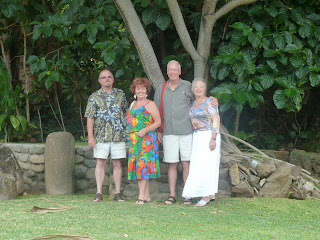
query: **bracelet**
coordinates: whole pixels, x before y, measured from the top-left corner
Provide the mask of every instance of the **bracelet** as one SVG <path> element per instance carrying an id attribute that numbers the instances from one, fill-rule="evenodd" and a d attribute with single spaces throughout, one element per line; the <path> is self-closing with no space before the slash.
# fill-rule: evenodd
<path id="1" fill-rule="evenodd" d="M 212 137 L 212 138 L 210 139 L 215 140 L 217 139 Z"/>

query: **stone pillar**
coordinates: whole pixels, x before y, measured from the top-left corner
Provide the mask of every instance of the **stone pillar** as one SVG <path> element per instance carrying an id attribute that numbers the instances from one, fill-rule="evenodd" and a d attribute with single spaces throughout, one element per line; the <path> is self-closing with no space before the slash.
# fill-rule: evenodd
<path id="1" fill-rule="evenodd" d="M 47 194 L 71 194 L 75 193 L 75 162 L 74 164 L 75 156 L 75 146 L 74 139 L 71 133 L 65 132 L 55 132 L 48 135 L 46 142 L 45 149 L 45 186 Z"/>

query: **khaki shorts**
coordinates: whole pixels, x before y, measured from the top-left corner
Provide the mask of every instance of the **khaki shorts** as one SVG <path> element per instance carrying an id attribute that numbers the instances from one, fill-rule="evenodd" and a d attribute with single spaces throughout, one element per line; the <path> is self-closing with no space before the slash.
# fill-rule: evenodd
<path id="1" fill-rule="evenodd" d="M 179 152 L 180 154 L 181 161 L 190 161 L 191 157 L 192 139 L 192 134 L 188 134 L 186 135 L 164 135 L 163 138 L 163 142 L 164 160 L 162 161 L 169 163 L 175 163 L 179 162 Z"/>
<path id="2" fill-rule="evenodd" d="M 126 147 L 125 142 L 109 142 L 107 143 L 97 143 L 94 148 L 94 157 L 98 159 L 108 159 L 109 153 L 111 153 L 111 159 L 117 159 L 126 158 Z"/>

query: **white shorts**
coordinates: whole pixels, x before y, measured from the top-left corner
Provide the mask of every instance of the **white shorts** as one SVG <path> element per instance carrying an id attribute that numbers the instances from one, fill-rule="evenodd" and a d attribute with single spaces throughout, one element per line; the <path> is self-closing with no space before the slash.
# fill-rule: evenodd
<path id="1" fill-rule="evenodd" d="M 126 147 L 125 142 L 109 142 L 107 143 L 97 143 L 94 148 L 94 158 L 101 159 L 108 159 L 109 153 L 111 153 L 111 159 L 117 159 L 126 158 Z"/>
<path id="2" fill-rule="evenodd" d="M 192 141 L 192 134 L 188 134 L 186 135 L 164 135 L 163 138 L 163 147 L 164 157 L 163 161 L 169 163 L 175 163 L 179 162 L 179 152 L 180 154 L 181 161 L 190 161 L 191 157 Z"/>

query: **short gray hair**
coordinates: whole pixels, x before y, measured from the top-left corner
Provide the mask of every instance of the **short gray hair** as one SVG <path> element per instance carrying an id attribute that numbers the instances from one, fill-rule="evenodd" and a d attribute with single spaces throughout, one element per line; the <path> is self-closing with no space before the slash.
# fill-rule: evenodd
<path id="1" fill-rule="evenodd" d="M 205 89 L 207 89 L 207 85 L 204 80 L 203 78 L 198 77 L 194 79 L 192 83 L 192 88 L 193 90 L 194 86 L 196 83 L 197 82 L 199 81 L 204 83 L 205 87 Z"/>
<path id="2" fill-rule="evenodd" d="M 178 63 L 179 69 L 180 72 L 181 70 L 181 66 L 179 62 L 175 60 L 170 60 L 167 64 L 167 71 L 168 73 L 168 68 L 169 64 L 174 62 Z"/>

